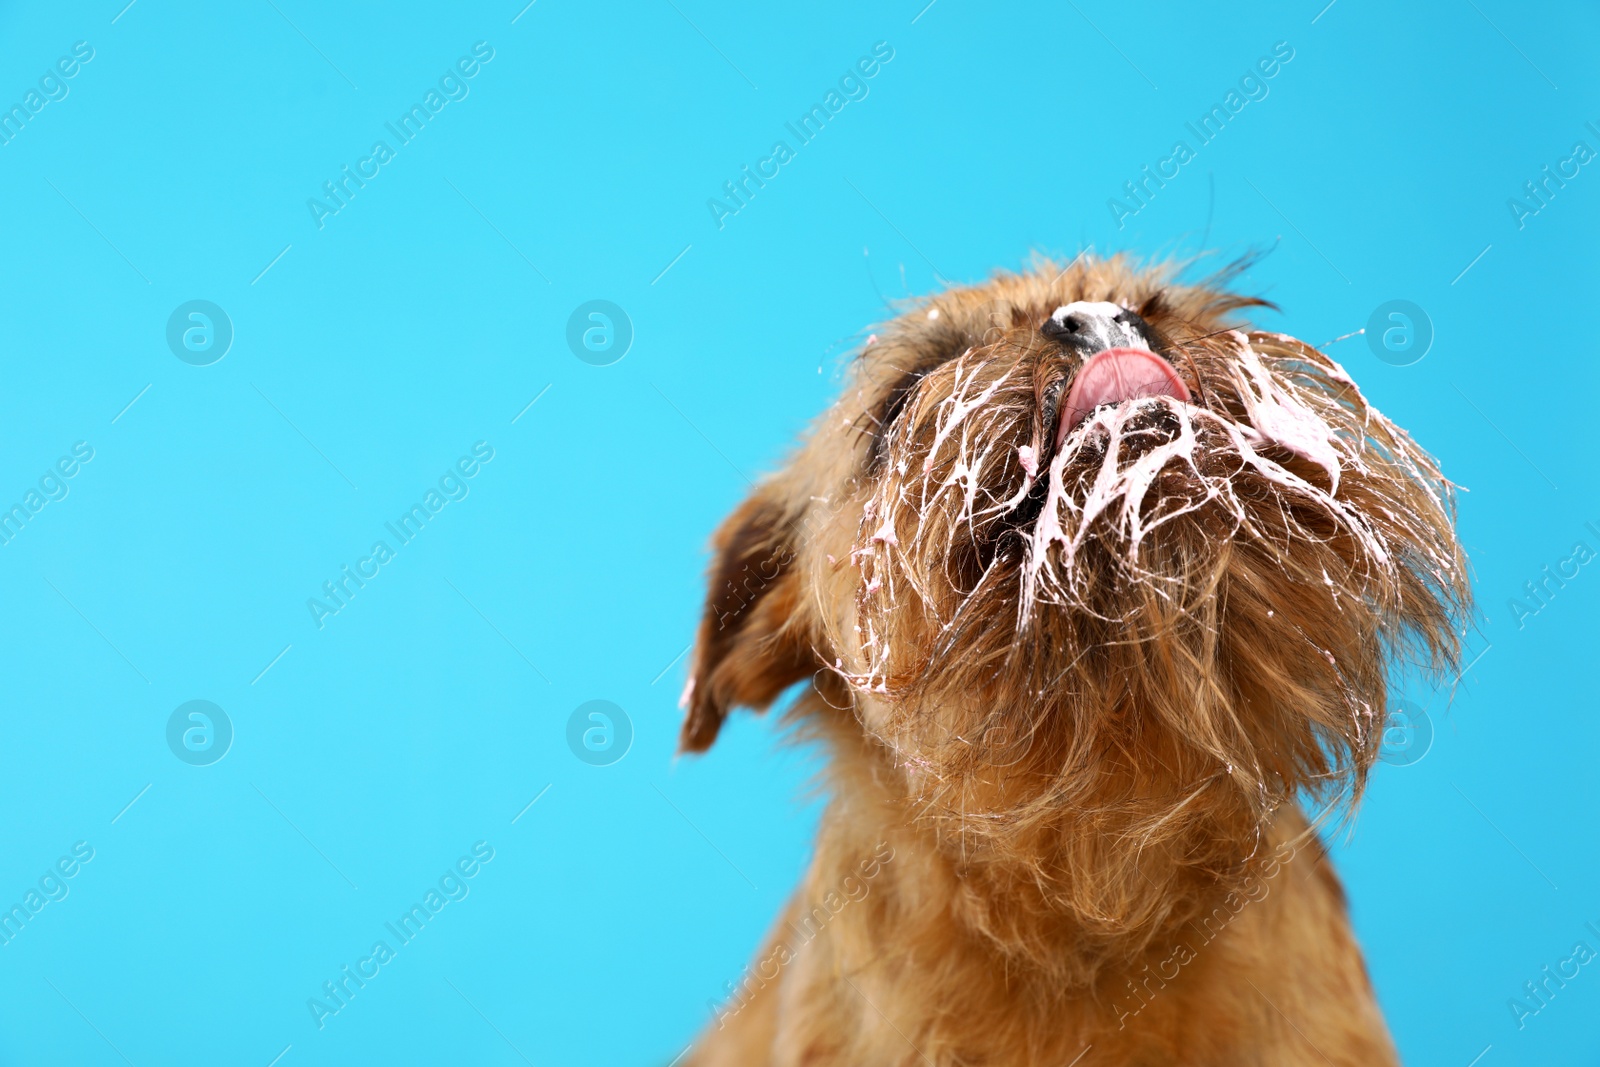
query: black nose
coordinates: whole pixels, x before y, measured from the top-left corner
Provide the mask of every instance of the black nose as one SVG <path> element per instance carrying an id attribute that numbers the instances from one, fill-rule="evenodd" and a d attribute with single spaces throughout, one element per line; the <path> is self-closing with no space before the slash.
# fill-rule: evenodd
<path id="1" fill-rule="evenodd" d="M 1111 348 L 1126 347 L 1148 349 L 1152 346 L 1148 326 L 1137 313 L 1114 303 L 1079 301 L 1058 307 L 1040 327 L 1043 335 L 1076 349 L 1086 356 Z"/>

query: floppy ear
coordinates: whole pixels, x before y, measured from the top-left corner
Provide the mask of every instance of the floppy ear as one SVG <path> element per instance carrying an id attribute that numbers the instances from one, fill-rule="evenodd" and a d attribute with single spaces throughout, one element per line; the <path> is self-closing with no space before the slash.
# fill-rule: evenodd
<path id="1" fill-rule="evenodd" d="M 768 482 L 725 519 L 714 536 L 706 606 L 698 630 L 683 705 L 687 712 L 680 736 L 680 751 L 703 752 L 713 743 L 727 713 L 740 705 L 762 711 L 789 685 L 807 676 L 818 664 L 801 620 L 802 592 L 797 567 L 795 536 L 798 523 L 777 500 L 778 487 Z"/>

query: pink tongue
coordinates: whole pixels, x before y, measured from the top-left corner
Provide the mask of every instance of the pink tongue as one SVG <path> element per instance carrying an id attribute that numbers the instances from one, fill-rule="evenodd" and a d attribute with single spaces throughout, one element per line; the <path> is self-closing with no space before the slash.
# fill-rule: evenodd
<path id="1" fill-rule="evenodd" d="M 1189 390 L 1169 363 L 1149 351 L 1127 348 L 1114 348 L 1097 353 L 1076 374 L 1063 406 L 1057 445 L 1097 407 L 1142 397 L 1167 396 L 1186 402 L 1190 400 Z"/>

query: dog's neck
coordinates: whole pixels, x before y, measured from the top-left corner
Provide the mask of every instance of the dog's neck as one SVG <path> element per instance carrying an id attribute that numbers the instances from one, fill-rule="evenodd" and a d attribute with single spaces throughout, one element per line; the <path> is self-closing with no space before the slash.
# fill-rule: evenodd
<path id="1" fill-rule="evenodd" d="M 1278 832 L 1265 822 L 1219 817 L 1196 819 L 1193 835 L 1144 848 L 1114 832 L 1104 814 L 1065 810 L 1029 826 L 995 834 L 993 814 L 975 814 L 965 820 L 953 813 L 931 811 L 885 748 L 863 737 L 857 724 L 830 713 L 818 731 L 833 752 L 827 776 L 834 796 L 821 832 L 828 848 L 819 843 L 818 858 L 829 857 L 839 869 L 814 871 L 815 885 L 824 888 L 848 875 L 858 853 L 866 857 L 887 841 L 896 857 L 885 875 L 898 886 L 897 899 L 953 902 L 949 914 L 902 917 L 913 923 L 958 924 L 977 951 L 991 953 L 1011 973 L 1031 972 L 1049 987 L 1086 987 L 1107 971 L 1120 972 L 1238 891 L 1258 861 L 1265 859 Z"/>

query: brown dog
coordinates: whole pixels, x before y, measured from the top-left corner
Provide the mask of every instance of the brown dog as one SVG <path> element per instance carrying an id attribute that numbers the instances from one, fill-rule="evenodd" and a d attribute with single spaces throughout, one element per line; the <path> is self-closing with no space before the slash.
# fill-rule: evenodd
<path id="1" fill-rule="evenodd" d="M 1409 437 L 1368 404 L 1335 361 L 1292 337 L 1234 327 L 1230 315 L 1265 302 L 1226 292 L 1231 273 L 1194 286 L 1118 258 L 1050 266 L 937 295 L 867 341 L 842 398 L 817 424 L 791 463 L 757 490 L 721 527 L 686 697 L 683 749 L 705 751 L 733 707 L 765 708 L 791 683 L 811 679 L 792 711 L 802 734 L 827 745 L 830 798 L 810 871 L 728 1003 L 686 1061 L 699 1067 L 953 1065 L 1372 1065 L 1398 1062 L 1348 923 L 1342 890 L 1299 803 L 1345 809 L 1359 796 L 1382 739 L 1388 664 L 1403 654 L 1439 670 L 1455 662 L 1468 594 L 1449 484 Z"/>

